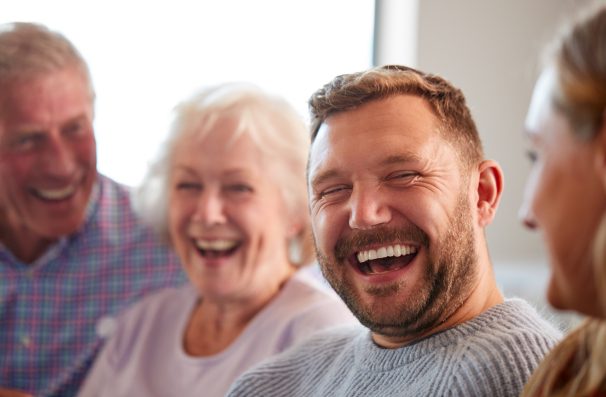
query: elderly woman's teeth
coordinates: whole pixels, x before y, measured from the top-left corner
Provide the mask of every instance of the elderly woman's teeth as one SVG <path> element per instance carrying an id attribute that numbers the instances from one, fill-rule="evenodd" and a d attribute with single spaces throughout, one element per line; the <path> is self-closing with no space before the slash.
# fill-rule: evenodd
<path id="1" fill-rule="evenodd" d="M 231 249 L 235 247 L 238 243 L 238 242 L 234 240 L 227 240 L 223 239 L 219 240 L 205 240 L 199 239 L 195 241 L 196 245 L 199 249 L 205 250 L 222 251 L 226 251 Z"/>

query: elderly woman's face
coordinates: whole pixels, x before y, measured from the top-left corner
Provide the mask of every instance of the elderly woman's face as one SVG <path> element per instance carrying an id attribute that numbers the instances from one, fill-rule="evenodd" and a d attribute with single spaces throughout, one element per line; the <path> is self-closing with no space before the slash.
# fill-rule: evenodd
<path id="1" fill-rule="evenodd" d="M 524 201 L 521 211 L 524 223 L 529 227 L 541 231 L 548 250 L 552 272 L 547 294 L 548 301 L 556 308 L 576 310 L 588 314 L 597 314 L 597 297 L 592 269 L 591 245 L 597 226 L 605 209 L 606 200 L 597 170 L 595 145 L 591 142 L 585 142 L 574 136 L 570 124 L 565 117 L 552 106 L 551 94 L 555 81 L 555 75 L 553 69 L 545 69 L 535 88 L 526 121 L 526 130 L 532 148 L 529 154 L 532 161 L 532 170 L 527 182 Z"/>
<path id="2" fill-rule="evenodd" d="M 287 240 L 296 232 L 289 217 L 277 183 L 268 174 L 270 169 L 280 165 L 268 164 L 249 136 L 245 134 L 232 142 L 233 121 L 223 120 L 218 123 L 210 134 L 203 139 L 190 136 L 182 139 L 176 146 L 170 171 L 169 216 L 169 229 L 172 242 L 178 253 L 190 280 L 198 289 L 203 297 L 218 301 L 246 302 L 251 299 L 265 299 L 270 292 L 276 290 L 293 271 L 288 261 Z"/>

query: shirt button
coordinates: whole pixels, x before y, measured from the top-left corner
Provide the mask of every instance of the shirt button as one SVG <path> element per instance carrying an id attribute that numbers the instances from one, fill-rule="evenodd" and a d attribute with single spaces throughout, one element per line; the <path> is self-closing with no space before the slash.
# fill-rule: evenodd
<path id="1" fill-rule="evenodd" d="M 98 337 L 105 339 L 112 335 L 115 330 L 117 325 L 116 323 L 116 319 L 110 316 L 103 316 L 97 321 L 96 326 L 96 333 Z"/>
<path id="2" fill-rule="evenodd" d="M 22 335 L 20 338 L 20 341 L 21 343 L 24 347 L 29 349 L 31 347 L 32 343 L 30 337 L 26 335 Z"/>

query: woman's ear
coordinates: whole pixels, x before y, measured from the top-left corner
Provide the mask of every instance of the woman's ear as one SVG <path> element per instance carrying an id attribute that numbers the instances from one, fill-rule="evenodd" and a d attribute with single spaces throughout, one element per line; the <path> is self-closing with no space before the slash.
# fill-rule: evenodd
<path id="1" fill-rule="evenodd" d="M 491 223 L 496 213 L 503 189 L 503 173 L 499 165 L 495 161 L 489 160 L 483 160 L 478 167 L 479 175 L 477 187 L 477 206 L 479 226 L 484 227 Z"/>
<path id="2" fill-rule="evenodd" d="M 301 233 L 304 226 L 304 222 L 301 218 L 301 213 L 294 211 L 289 211 L 288 215 L 289 217 L 286 233 L 287 233 L 286 238 L 290 239 L 298 237 Z"/>

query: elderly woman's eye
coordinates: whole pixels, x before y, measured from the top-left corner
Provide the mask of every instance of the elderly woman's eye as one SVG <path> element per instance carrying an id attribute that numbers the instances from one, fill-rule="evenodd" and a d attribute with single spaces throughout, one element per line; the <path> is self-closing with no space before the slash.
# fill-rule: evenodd
<path id="1" fill-rule="evenodd" d="M 252 192 L 253 188 L 249 185 L 245 184 L 233 184 L 227 186 L 227 190 L 231 192 L 242 193 L 248 192 Z"/>
<path id="2" fill-rule="evenodd" d="M 192 182 L 178 182 L 176 185 L 176 189 L 179 190 L 194 190 L 201 189 L 201 184 Z"/>

